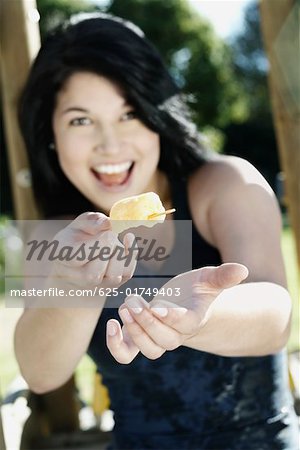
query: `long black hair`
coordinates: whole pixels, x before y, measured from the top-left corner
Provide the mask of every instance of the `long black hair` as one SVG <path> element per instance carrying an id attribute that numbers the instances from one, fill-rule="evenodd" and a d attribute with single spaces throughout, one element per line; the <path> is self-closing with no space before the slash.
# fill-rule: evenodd
<path id="1" fill-rule="evenodd" d="M 94 14 L 82 14 L 71 17 L 68 22 L 59 26 L 47 36 L 33 64 L 19 103 L 19 123 L 28 153 L 31 171 L 34 195 L 39 206 L 45 217 L 62 214 L 78 214 L 91 208 L 91 204 L 70 182 L 61 170 L 56 153 L 51 150 L 51 144 L 54 140 L 52 125 L 52 117 L 55 105 L 56 96 L 68 78 L 75 72 L 86 71 L 105 76 L 119 85 L 128 101 L 135 109 L 140 120 L 152 130 L 159 134 L 161 146 L 159 168 L 169 176 L 184 178 L 209 157 L 189 113 L 185 100 L 175 82 L 170 75 L 156 48 L 149 42 L 140 29 L 130 22 L 108 14 L 98 13 Z"/>

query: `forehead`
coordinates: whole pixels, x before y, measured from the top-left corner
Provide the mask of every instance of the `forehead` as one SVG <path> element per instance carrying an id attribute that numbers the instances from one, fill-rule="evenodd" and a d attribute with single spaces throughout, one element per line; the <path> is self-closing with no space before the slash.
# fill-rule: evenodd
<path id="1" fill-rule="evenodd" d="M 98 109 L 102 107 L 121 108 L 126 104 L 126 99 L 120 87 L 106 77 L 88 72 L 78 72 L 70 76 L 64 84 L 62 88 L 58 93 L 56 99 L 56 109 L 67 108 L 76 104 L 76 106 L 84 106 L 89 109 Z"/>

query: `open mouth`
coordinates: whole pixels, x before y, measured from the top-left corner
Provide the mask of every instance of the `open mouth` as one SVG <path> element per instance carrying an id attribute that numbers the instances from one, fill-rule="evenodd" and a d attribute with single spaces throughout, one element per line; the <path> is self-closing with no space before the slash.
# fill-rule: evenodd
<path id="1" fill-rule="evenodd" d="M 113 187 L 122 186 L 126 184 L 129 179 L 135 164 L 133 161 L 129 161 L 119 164 L 103 164 L 98 166 L 91 169 L 94 175 L 104 186 L 109 187 Z"/>

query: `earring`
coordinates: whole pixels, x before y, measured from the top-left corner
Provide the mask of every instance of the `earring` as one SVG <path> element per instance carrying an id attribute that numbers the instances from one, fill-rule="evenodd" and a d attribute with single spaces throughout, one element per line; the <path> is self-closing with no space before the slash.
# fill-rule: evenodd
<path id="1" fill-rule="evenodd" d="M 49 150 L 54 151 L 55 149 L 55 145 L 52 141 L 48 146 Z"/>

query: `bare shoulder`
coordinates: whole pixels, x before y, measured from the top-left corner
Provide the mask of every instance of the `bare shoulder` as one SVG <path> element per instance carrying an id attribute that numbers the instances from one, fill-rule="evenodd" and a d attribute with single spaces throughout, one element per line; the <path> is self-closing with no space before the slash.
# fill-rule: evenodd
<path id="1" fill-rule="evenodd" d="M 200 192 L 199 186 L 207 192 L 208 189 L 214 196 L 216 190 L 221 189 L 223 190 L 225 186 L 229 188 L 233 185 L 240 184 L 254 184 L 259 185 L 271 193 L 272 190 L 267 182 L 257 169 L 249 162 L 239 157 L 222 155 L 217 155 L 213 160 L 206 163 L 193 173 L 190 179 L 190 189 L 194 191 L 193 193 L 196 194 Z"/>
<path id="2" fill-rule="evenodd" d="M 263 197 L 267 200 L 271 201 L 278 213 L 278 210 L 274 192 L 268 183 L 258 170 L 249 162 L 241 158 L 232 156 L 217 155 L 214 159 L 206 163 L 195 171 L 190 178 L 188 184 L 189 202 L 193 218 L 196 222 L 199 221 L 199 213 L 204 221 L 201 226 L 205 225 L 205 221 L 208 220 L 208 212 L 217 204 L 227 206 L 226 202 L 232 203 L 235 198 L 239 197 L 246 201 L 248 195 L 256 193 L 258 197 Z"/>
<path id="3" fill-rule="evenodd" d="M 207 162 L 196 170 L 190 177 L 188 183 L 188 192 L 189 204 L 193 220 L 199 231 L 209 243 L 214 244 L 209 225 L 209 213 L 211 206 L 216 198 L 223 196 L 225 190 L 244 182 L 250 177 L 250 173 L 252 173 L 252 179 L 256 178 L 260 182 L 262 182 L 260 175 L 252 165 L 243 159 L 229 156 L 216 155 L 213 160 Z"/>
<path id="4" fill-rule="evenodd" d="M 229 156 L 218 156 L 212 161 L 207 163 L 192 175 L 189 181 L 188 189 L 190 206 L 194 222 L 199 231 L 208 242 L 219 250 L 224 261 L 234 261 L 243 263 L 252 269 L 253 279 L 273 279 L 283 284 L 284 280 L 282 257 L 280 247 L 281 217 L 275 194 L 268 183 L 255 167 L 248 162 L 240 158 Z"/>

